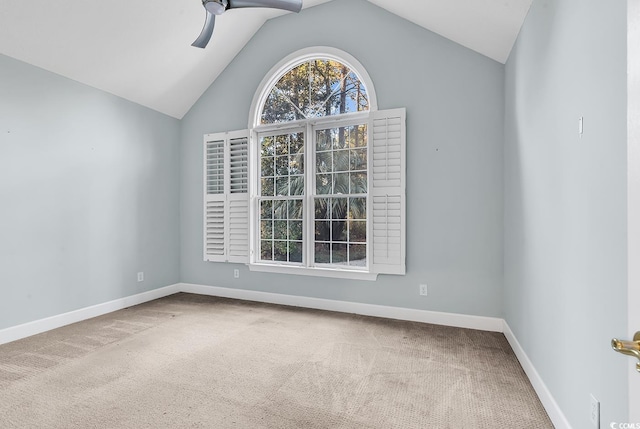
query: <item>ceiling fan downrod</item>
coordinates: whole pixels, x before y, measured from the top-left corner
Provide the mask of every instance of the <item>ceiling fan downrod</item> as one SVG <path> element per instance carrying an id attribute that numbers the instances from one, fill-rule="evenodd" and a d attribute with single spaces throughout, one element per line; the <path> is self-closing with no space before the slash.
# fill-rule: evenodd
<path id="1" fill-rule="evenodd" d="M 215 24 L 215 16 L 223 14 L 227 9 L 248 8 L 259 7 L 285 10 L 298 13 L 302 7 L 302 0 L 201 0 L 206 12 L 206 18 L 204 26 L 201 33 L 192 46 L 200 48 L 205 48 L 210 40 Z"/>

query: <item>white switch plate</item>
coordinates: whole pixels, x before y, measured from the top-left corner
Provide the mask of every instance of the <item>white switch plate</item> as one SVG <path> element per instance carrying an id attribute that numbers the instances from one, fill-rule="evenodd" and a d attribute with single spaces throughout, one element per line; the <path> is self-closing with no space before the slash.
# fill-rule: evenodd
<path id="1" fill-rule="evenodd" d="M 137 275 L 137 281 L 139 282 L 143 282 L 144 280 L 144 272 L 138 272 Z"/>
<path id="2" fill-rule="evenodd" d="M 234 269 L 234 278 L 239 278 L 240 274 L 239 273 L 239 269 Z"/>
<path id="3" fill-rule="evenodd" d="M 427 296 L 428 292 L 427 285 L 425 284 L 420 284 L 419 287 L 419 294 L 423 296 Z"/>

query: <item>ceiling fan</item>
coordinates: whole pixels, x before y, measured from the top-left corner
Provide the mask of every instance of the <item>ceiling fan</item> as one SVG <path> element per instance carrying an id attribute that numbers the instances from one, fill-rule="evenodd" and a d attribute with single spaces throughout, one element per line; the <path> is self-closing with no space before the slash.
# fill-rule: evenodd
<path id="1" fill-rule="evenodd" d="M 191 46 L 202 48 L 206 47 L 212 35 L 215 23 L 215 16 L 220 15 L 227 10 L 230 9 L 257 7 L 280 9 L 295 12 L 300 12 L 302 5 L 302 0 L 201 0 L 206 11 L 206 18 L 205 23 L 200 35 Z"/>

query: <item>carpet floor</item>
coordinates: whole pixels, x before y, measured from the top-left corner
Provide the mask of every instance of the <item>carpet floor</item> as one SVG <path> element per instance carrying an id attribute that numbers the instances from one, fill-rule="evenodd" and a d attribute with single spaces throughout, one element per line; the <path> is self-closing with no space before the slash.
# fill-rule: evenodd
<path id="1" fill-rule="evenodd" d="M 0 346 L 0 428 L 120 428 L 239 428 L 348 428 L 449 429 L 554 428 L 503 334 L 181 293 Z"/>

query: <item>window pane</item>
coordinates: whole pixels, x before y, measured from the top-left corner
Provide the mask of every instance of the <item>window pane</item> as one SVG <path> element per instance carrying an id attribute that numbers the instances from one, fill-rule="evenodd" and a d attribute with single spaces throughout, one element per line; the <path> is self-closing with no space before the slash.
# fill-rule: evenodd
<path id="1" fill-rule="evenodd" d="M 366 198 L 349 198 L 349 213 L 348 215 L 349 219 L 366 219 L 366 208 L 367 210 L 366 202 Z"/>
<path id="2" fill-rule="evenodd" d="M 331 174 L 317 174 L 316 177 L 316 194 L 332 194 L 332 183 L 333 179 Z"/>
<path id="3" fill-rule="evenodd" d="M 261 234 L 261 238 L 264 239 L 269 239 L 273 238 L 273 222 L 271 221 L 261 221 L 261 228 L 260 226 Z"/>
<path id="4" fill-rule="evenodd" d="M 349 242 L 366 242 L 367 234 L 366 225 L 366 221 L 349 221 Z"/>
<path id="5" fill-rule="evenodd" d="M 288 256 L 287 241 L 274 241 L 274 255 L 273 260 L 278 261 L 285 262 L 288 260 Z"/>
<path id="6" fill-rule="evenodd" d="M 315 241 L 322 241 L 329 242 L 331 238 L 331 222 L 325 221 L 315 221 Z"/>
<path id="7" fill-rule="evenodd" d="M 271 200 L 263 200 L 261 203 L 261 219 L 272 219 L 273 217 L 273 205 Z"/>
<path id="8" fill-rule="evenodd" d="M 262 167 L 261 172 L 261 176 L 264 177 L 269 176 L 273 176 L 274 174 L 274 158 L 272 157 L 263 157 L 261 161 L 261 165 Z"/>
<path id="9" fill-rule="evenodd" d="M 275 147 L 276 155 L 288 155 L 289 153 L 289 135 L 277 135 L 276 138 Z"/>
<path id="10" fill-rule="evenodd" d="M 334 179 L 333 194 L 349 194 L 349 185 L 350 187 L 349 178 L 349 173 L 337 173 L 333 175 Z"/>
<path id="11" fill-rule="evenodd" d="M 333 264 L 347 264 L 347 244 L 338 243 L 332 245 L 332 250 L 331 255 Z"/>
<path id="12" fill-rule="evenodd" d="M 367 170 L 367 149 L 357 149 L 350 151 L 350 170 Z"/>
<path id="13" fill-rule="evenodd" d="M 303 174 L 304 170 L 303 165 L 303 157 L 298 155 L 291 155 L 293 156 L 289 156 L 289 174 L 293 175 L 298 174 Z"/>
<path id="14" fill-rule="evenodd" d="M 349 73 L 344 81 L 340 86 L 340 91 L 333 95 L 327 103 L 329 105 L 336 111 L 334 114 L 347 113 L 368 110 L 368 102 L 367 97 L 362 85 L 354 73 Z"/>
<path id="15" fill-rule="evenodd" d="M 340 149 L 344 149 L 347 145 L 347 140 L 346 136 L 349 128 L 341 127 L 340 128 L 331 130 L 332 132 L 332 148 L 335 150 Z"/>
<path id="16" fill-rule="evenodd" d="M 330 213 L 329 207 L 329 203 L 330 199 L 328 198 L 315 198 L 315 219 L 329 219 L 328 213 Z"/>
<path id="17" fill-rule="evenodd" d="M 331 263 L 330 244 L 320 243 L 316 243 L 315 248 L 315 263 Z"/>
<path id="18" fill-rule="evenodd" d="M 316 134 L 316 151 L 324 151 L 332 149 L 331 139 L 330 134 L 330 130 L 319 130 Z"/>
<path id="19" fill-rule="evenodd" d="M 272 178 L 265 178 L 261 179 L 261 195 L 264 196 L 273 196 L 274 194 L 274 179 Z"/>
<path id="20" fill-rule="evenodd" d="M 289 182 L 290 190 L 290 195 L 294 196 L 303 195 L 304 195 L 305 190 L 304 189 L 304 176 L 290 176 L 290 184 Z"/>
<path id="21" fill-rule="evenodd" d="M 273 138 L 269 136 L 267 137 L 262 138 L 261 145 L 261 156 L 274 156 Z"/>
<path id="22" fill-rule="evenodd" d="M 333 221 L 332 224 L 332 241 L 347 241 L 347 221 Z"/>
<path id="23" fill-rule="evenodd" d="M 288 156 L 278 156 L 275 158 L 276 162 L 276 175 L 279 176 L 288 176 L 289 172 L 289 160 Z"/>
<path id="24" fill-rule="evenodd" d="M 279 200 L 278 201 L 274 201 L 274 218 L 277 219 L 287 219 L 287 201 Z"/>
<path id="25" fill-rule="evenodd" d="M 304 153 L 304 133 L 300 132 L 301 133 L 295 133 L 291 134 L 290 147 L 290 154 L 295 155 L 295 154 L 300 155 Z"/>
<path id="26" fill-rule="evenodd" d="M 303 235 L 302 232 L 302 221 L 289 221 L 289 234 L 288 239 L 291 240 L 302 240 Z"/>
<path id="27" fill-rule="evenodd" d="M 366 147 L 368 138 L 367 135 L 367 126 L 364 124 L 356 126 L 354 125 L 353 130 L 355 134 L 354 137 L 354 143 L 353 147 Z"/>
<path id="28" fill-rule="evenodd" d="M 286 177 L 276 177 L 276 195 L 281 196 L 288 196 L 289 194 L 289 177 L 285 176 Z"/>
<path id="29" fill-rule="evenodd" d="M 260 254 L 262 260 L 273 260 L 273 255 L 272 257 L 273 250 L 273 246 L 272 241 L 263 241 L 265 240 L 261 241 L 261 250 Z"/>
<path id="30" fill-rule="evenodd" d="M 362 172 L 358 173 L 350 173 L 350 193 L 352 194 L 367 193 L 367 174 Z"/>
<path id="31" fill-rule="evenodd" d="M 362 244 L 349 244 L 349 265 L 356 266 L 366 266 L 367 262 L 366 257 L 366 245 Z"/>
<path id="32" fill-rule="evenodd" d="M 290 242 L 289 251 L 289 260 L 290 262 L 294 262 L 301 263 L 302 261 L 302 242 L 298 241 L 296 242 Z"/>
<path id="33" fill-rule="evenodd" d="M 287 221 L 275 221 L 274 224 L 274 233 L 273 235 L 275 240 L 286 240 L 287 238 Z"/>
<path id="34" fill-rule="evenodd" d="M 291 219 L 302 219 L 303 211 L 302 213 L 303 204 L 302 200 L 289 200 L 288 203 L 288 218 Z"/>
<path id="35" fill-rule="evenodd" d="M 331 205 L 331 215 L 332 219 L 347 219 L 347 198 L 333 198 Z"/>
<path id="36" fill-rule="evenodd" d="M 342 172 L 349 171 L 350 166 L 349 157 L 349 150 L 338 150 L 333 152 L 334 163 L 333 167 L 335 172 Z"/>
<path id="37" fill-rule="evenodd" d="M 316 154 L 316 173 L 324 173 L 333 171 L 333 152 L 320 152 Z"/>

